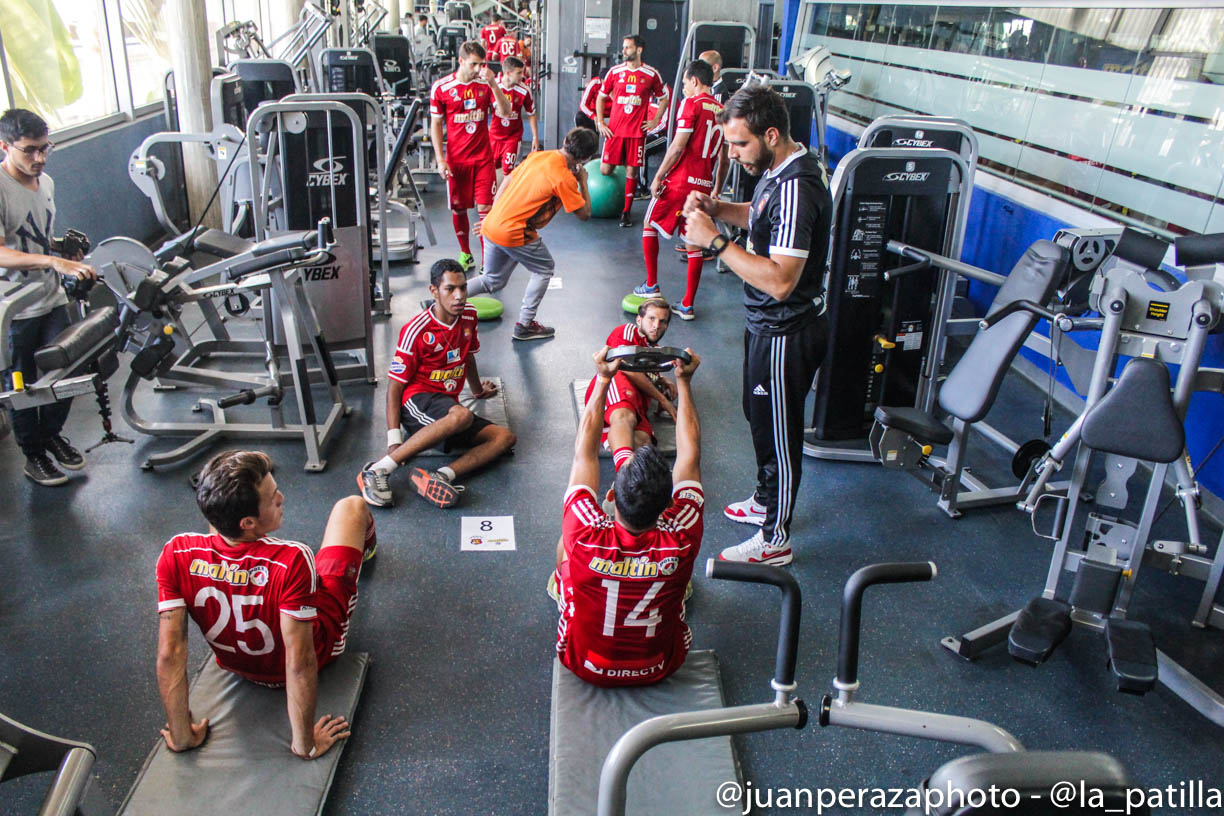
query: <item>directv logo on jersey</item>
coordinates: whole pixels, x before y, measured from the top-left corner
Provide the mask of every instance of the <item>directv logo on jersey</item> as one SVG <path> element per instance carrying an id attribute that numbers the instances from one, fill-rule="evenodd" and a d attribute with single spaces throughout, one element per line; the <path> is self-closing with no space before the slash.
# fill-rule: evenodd
<path id="1" fill-rule="evenodd" d="M 264 586 L 268 580 L 268 572 L 266 567 L 258 566 L 249 570 L 239 568 L 237 564 L 229 563 L 223 561 L 219 564 L 211 563 L 202 559 L 194 559 L 189 567 L 189 574 L 204 577 L 238 586 L 246 586 L 250 584 L 257 586 Z"/>
<path id="2" fill-rule="evenodd" d="M 591 559 L 588 565 L 590 570 L 599 574 L 618 577 L 637 578 L 657 578 L 661 571 L 659 565 L 645 557 L 635 558 L 624 558 L 616 562 L 597 557 Z"/>
<path id="3" fill-rule="evenodd" d="M 308 174 L 307 181 L 307 187 L 333 186 L 347 186 L 348 173 L 344 172 L 344 166 L 340 160 L 346 157 L 326 157 L 318 160 L 313 163 L 315 171 Z"/>
<path id="4" fill-rule="evenodd" d="M 611 678 L 625 678 L 648 677 L 662 671 L 666 661 L 661 659 L 657 664 L 643 668 L 628 668 L 622 669 L 612 668 L 604 669 L 596 666 L 588 659 L 584 659 L 584 668 L 590 672 Z"/>

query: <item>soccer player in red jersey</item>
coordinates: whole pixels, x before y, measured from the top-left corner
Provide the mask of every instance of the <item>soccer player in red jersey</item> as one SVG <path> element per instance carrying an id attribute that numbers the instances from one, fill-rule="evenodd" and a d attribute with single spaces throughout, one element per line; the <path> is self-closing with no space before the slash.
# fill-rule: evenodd
<path id="1" fill-rule="evenodd" d="M 523 132 L 523 116 L 526 115 L 531 127 L 532 135 L 530 150 L 534 153 L 538 148 L 538 128 L 533 96 L 528 88 L 522 84 L 525 65 L 519 58 L 511 56 L 503 60 L 503 73 L 498 84 L 512 104 L 512 113 L 510 117 L 494 117 L 489 125 L 494 157 L 497 164 L 497 181 L 499 188 L 505 174 L 512 172 L 518 162 Z"/>
<path id="2" fill-rule="evenodd" d="M 357 584 L 363 562 L 373 556 L 376 546 L 373 518 L 359 496 L 342 498 L 333 508 L 317 555 L 305 544 L 271 537 L 282 524 L 284 498 L 273 479 L 269 457 L 258 451 L 230 451 L 215 456 L 202 470 L 196 496 L 199 508 L 211 526 L 208 534 L 179 534 L 166 543 L 156 565 L 159 623 L 157 680 L 167 719 L 161 733 L 170 751 L 186 751 L 200 746 L 208 734 L 208 719 L 194 721 L 189 704 L 187 667 L 188 649 L 188 615 L 201 627 L 220 667 L 259 684 L 285 687 L 292 737 L 290 749 L 302 759 L 316 759 L 351 732 L 345 718 L 326 715 L 315 721 L 318 672 L 344 652 L 351 615 L 357 603 Z"/>
<path id="3" fill-rule="evenodd" d="M 447 181 L 448 201 L 460 250 L 459 260 L 466 270 L 474 266 L 469 243 L 470 224 L 467 210 L 475 206 L 480 220 L 492 205 L 495 183 L 495 165 L 488 130 L 489 115 L 509 117 L 511 105 L 488 67 L 484 64 L 486 51 L 479 41 L 462 43 L 457 71 L 436 81 L 430 91 L 431 137 L 439 172 Z M 446 135 L 445 153 L 443 149 L 444 124 Z"/>
<path id="4" fill-rule="evenodd" d="M 724 107 L 710 94 L 714 71 L 707 62 L 699 59 L 692 61 L 686 69 L 683 90 L 685 98 L 679 109 L 674 136 L 651 184 L 652 199 L 645 216 L 642 237 L 646 282 L 634 289 L 635 294 L 648 297 L 659 296 L 658 274 L 659 232 L 668 238 L 681 235 L 684 224 L 682 213 L 689 193 L 694 190 L 715 197 L 721 189 L 728 165 L 727 150 L 717 117 Z M 679 306 L 672 309 L 684 320 L 694 320 L 694 300 L 701 276 L 703 260 L 701 247 L 687 244 L 688 264 L 686 292 Z"/>
<path id="5" fill-rule="evenodd" d="M 493 53 L 497 61 L 504 64 L 505 60 L 510 57 L 514 57 L 522 62 L 524 55 L 522 44 L 513 32 L 508 32 L 499 39 Z"/>
<path id="6" fill-rule="evenodd" d="M 683 664 L 692 638 L 684 618 L 684 597 L 702 538 L 704 497 L 700 479 L 700 429 L 689 383 L 701 359 L 689 350 L 691 361 L 677 367 L 677 457 L 671 472 L 654 446 L 641 446 L 617 473 L 614 485 L 615 513 L 611 518 L 601 509 L 595 493 L 599 472 L 597 448 L 606 396 L 620 364 L 607 362 L 607 347 L 596 354 L 596 387 L 581 416 L 568 489 L 564 499 L 563 528 L 554 577 L 560 598 L 557 651 L 561 663 L 583 680 L 601 686 L 645 685 L 665 679 Z"/>
<path id="7" fill-rule="evenodd" d="M 496 48 L 498 41 L 507 34 L 507 30 L 501 20 L 495 17 L 492 21 L 481 29 L 480 38 L 482 44 L 488 53 L 492 53 Z"/>
<path id="8" fill-rule="evenodd" d="M 603 78 L 600 93 L 596 100 L 596 115 L 593 119 L 605 141 L 600 168 L 603 175 L 611 175 L 617 166 L 627 166 L 624 208 L 619 224 L 623 227 L 632 226 L 631 209 L 636 187 L 636 169 L 642 165 L 645 138 L 658 124 L 667 111 L 669 92 L 658 72 L 641 61 L 646 41 L 637 34 L 625 37 L 622 44 L 623 62 L 610 68 Z M 663 98 L 655 115 L 648 119 L 648 102 L 655 97 Z M 603 118 L 610 104 L 611 108 L 606 125 Z"/>
<path id="9" fill-rule="evenodd" d="M 632 456 L 635 449 L 654 442 L 653 429 L 649 419 L 651 403 L 656 401 L 662 410 L 675 420 L 676 410 L 672 403 L 676 388 L 662 375 L 649 373 L 618 371 L 608 387 L 601 444 L 612 452 L 615 469 L 619 470 Z M 610 348 L 625 346 L 658 346 L 667 329 L 672 312 L 666 301 L 655 298 L 640 303 L 636 320 L 613 329 L 605 343 Z M 596 387 L 597 376 L 588 386 L 585 401 L 589 403 Z"/>
<path id="10" fill-rule="evenodd" d="M 430 290 L 435 302 L 402 327 L 394 357 L 389 367 L 386 403 L 387 453 L 382 459 L 367 464 L 356 478 L 364 499 L 373 506 L 390 506 L 393 502 L 388 476 L 423 451 L 440 446 L 446 453 L 458 448 L 467 449 L 449 465 L 431 471 L 416 466 L 409 476 L 417 493 L 434 505 L 445 508 L 457 503 L 462 488 L 454 480 L 491 462 L 511 450 L 517 439 L 510 430 L 477 416 L 457 399 L 465 381 L 476 399 L 490 398 L 497 392 L 494 382 L 480 379 L 474 355 L 479 351 L 476 309 L 467 303 L 467 280 L 462 266 L 453 258 L 435 261 L 430 271 Z"/>

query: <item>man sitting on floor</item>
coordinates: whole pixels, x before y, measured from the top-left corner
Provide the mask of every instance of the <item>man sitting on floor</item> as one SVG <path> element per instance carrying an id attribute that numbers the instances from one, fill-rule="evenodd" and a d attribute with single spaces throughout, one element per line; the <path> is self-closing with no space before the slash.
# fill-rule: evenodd
<path id="1" fill-rule="evenodd" d="M 363 498 L 371 505 L 381 507 L 394 504 L 388 476 L 424 450 L 440 446 L 446 454 L 459 447 L 468 449 L 450 464 L 432 471 L 415 466 L 409 476 L 417 494 L 442 509 L 455 505 L 463 488 L 454 480 L 484 466 L 510 451 L 517 440 L 512 431 L 476 415 L 457 401 L 465 380 L 476 399 L 485 399 L 497 393 L 495 383 L 480 379 L 474 356 L 479 350 L 476 308 L 467 303 L 467 283 L 462 265 L 452 258 L 436 261 L 430 269 L 430 291 L 434 303 L 402 327 L 394 357 L 389 368 L 386 407 L 388 453 L 381 459 L 367 464 L 357 478 Z"/>
<path id="2" fill-rule="evenodd" d="M 561 663 L 583 680 L 601 686 L 644 685 L 659 682 L 681 667 L 692 638 L 684 618 L 684 598 L 702 538 L 704 495 L 700 480 L 700 429 L 689 383 L 701 359 L 689 350 L 691 362 L 677 365 L 677 457 L 672 472 L 654 446 L 640 446 L 617 472 L 614 484 L 615 517 L 605 515 L 595 497 L 599 473 L 597 443 L 607 393 L 620 364 L 606 361 L 607 346 L 595 355 L 597 374 L 594 391 L 580 420 L 568 490 L 564 500 L 562 539 L 558 547 L 555 581 L 559 594 L 561 610 L 556 648 Z"/>
<path id="3" fill-rule="evenodd" d="M 619 470 L 637 448 L 655 441 L 649 415 L 652 402 L 658 402 L 659 408 L 675 420 L 677 412 L 671 401 L 675 396 L 675 387 L 661 375 L 617 371 L 608 388 L 601 441 L 604 448 L 612 451 L 615 468 Z M 659 297 L 641 302 L 635 321 L 618 326 L 607 336 L 606 345 L 611 348 L 623 346 L 658 346 L 668 327 L 671 313 L 668 303 Z M 596 387 L 598 377 L 594 377 L 587 389 L 584 403 L 589 404 Z"/>
<path id="4" fill-rule="evenodd" d="M 351 735 L 345 718 L 326 715 L 314 721 L 319 670 L 343 654 L 363 562 L 374 556 L 376 541 L 373 518 L 357 495 L 341 499 L 333 508 L 317 555 L 306 544 L 269 537 L 281 526 L 284 497 L 273 478 L 269 457 L 258 451 L 230 451 L 215 456 L 201 472 L 196 502 L 210 526 L 209 534 L 179 534 L 167 542 L 157 563 L 159 625 L 157 680 L 168 722 L 161 732 L 170 751 L 185 751 L 201 746 L 208 733 L 208 718 L 194 721 L 188 698 L 188 614 L 195 620 L 215 654 L 218 666 L 259 684 L 285 687 L 292 735 L 291 751 L 303 759 L 314 759 L 326 753 L 335 742 Z"/>

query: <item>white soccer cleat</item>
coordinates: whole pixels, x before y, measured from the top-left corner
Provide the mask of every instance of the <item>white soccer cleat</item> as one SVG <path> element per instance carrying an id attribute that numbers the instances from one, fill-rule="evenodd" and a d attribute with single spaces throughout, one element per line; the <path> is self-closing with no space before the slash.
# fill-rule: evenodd
<path id="1" fill-rule="evenodd" d="M 790 547 L 776 548 L 764 540 L 763 531 L 758 531 L 755 535 L 741 544 L 726 548 L 719 555 L 719 560 L 743 563 L 763 564 L 781 566 L 789 564 L 794 559 Z"/>
<path id="2" fill-rule="evenodd" d="M 724 510 L 724 515 L 733 521 L 762 526 L 766 517 L 766 508 L 756 502 L 755 494 L 748 499 L 727 505 Z"/>

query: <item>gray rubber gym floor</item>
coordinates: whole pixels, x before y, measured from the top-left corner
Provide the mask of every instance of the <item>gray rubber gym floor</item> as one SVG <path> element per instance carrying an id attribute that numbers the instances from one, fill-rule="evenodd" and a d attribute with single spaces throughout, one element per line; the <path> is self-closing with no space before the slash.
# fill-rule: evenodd
<path id="1" fill-rule="evenodd" d="M 331 814 L 541 814 L 546 813 L 550 675 L 557 612 L 543 592 L 554 556 L 574 429 L 569 383 L 591 373 L 590 355 L 619 321 L 621 296 L 642 278 L 639 229 L 559 215 L 543 234 L 556 258 L 560 288 L 548 291 L 539 318 L 558 330 L 549 342 L 512 343 L 509 336 L 527 275 L 519 270 L 506 291 L 507 319 L 481 326 L 480 371 L 504 379 L 517 448 L 514 456 L 471 478 L 462 505 L 446 512 L 427 505 L 399 478 L 396 507 L 378 511 L 379 556 L 365 571 L 349 648 L 371 652 L 374 661 L 328 807 Z M 1077 630 L 1046 665 L 1035 670 L 1012 661 L 1001 647 L 969 665 L 938 643 L 1018 607 L 1041 590 L 1052 546 L 1031 534 L 1028 517 L 1006 506 L 949 520 L 918 480 L 873 466 L 808 461 L 805 466 L 794 530 L 796 575 L 805 593 L 798 694 L 815 709 L 834 676 L 840 586 L 853 569 L 879 560 L 934 560 L 941 574 L 932 584 L 877 587 L 866 595 L 860 699 L 982 718 L 1010 730 L 1032 749 L 1095 749 L 1116 754 L 1144 787 L 1224 782 L 1221 733 L 1162 687 L 1140 699 L 1113 692 L 1101 639 Z M 0 479 L 9 496 L 0 549 L 0 710 L 26 724 L 97 746 L 96 784 L 115 807 L 127 792 L 163 721 L 154 674 L 156 631 L 154 561 L 165 540 L 178 531 L 204 529 L 187 477 L 203 461 L 150 473 L 137 468 L 145 455 L 173 444 L 141 436 L 134 446 L 113 444 L 92 453 L 86 470 L 63 488 L 39 488 L 23 477 L 16 447 L 6 441 Z M 753 455 L 739 399 L 743 333 L 739 283 L 707 264 L 694 323 L 675 322 L 665 342 L 698 350 L 705 361 L 693 381 L 703 427 L 703 472 L 709 508 L 702 560 L 753 531 L 721 517 L 722 504 L 745 497 L 753 484 Z M 912 786 L 964 748 L 838 729 L 823 730 L 813 722 L 806 730 L 775 732 L 736 739 L 745 778 L 760 789 Z M 717 650 L 731 704 L 769 701 L 779 597 L 770 587 L 714 583 L 700 575 L 689 610 L 695 647 Z M 331 502 L 355 491 L 354 474 L 383 447 L 383 385 L 344 387 L 353 409 L 321 475 L 304 473 L 300 447 L 268 444 L 286 500 L 285 536 L 318 544 Z M 1131 617 L 1151 623 L 1160 646 L 1221 691 L 1224 634 L 1188 626 L 1200 584 L 1148 571 L 1140 586 Z M 380 377 L 400 325 L 417 311 L 429 262 L 458 251 L 437 190 L 428 194 L 440 244 L 394 274 L 394 316 L 375 324 Z M 1012 377 L 990 420 L 1022 440 L 1040 434 L 1041 391 Z M 501 553 L 460 552 L 461 515 L 513 515 L 518 550 Z M 0 813 L 33 813 L 48 780 L 44 777 L 0 786 Z M 92 399 L 77 399 L 66 433 L 82 448 L 101 434 Z M 679 297 L 685 269 L 665 243 L 660 262 L 664 294 Z M 193 626 L 191 663 L 197 665 L 208 647 Z M 1176 534 L 1181 510 L 1174 506 L 1162 520 Z M 183 400 L 165 399 L 159 410 L 186 409 Z"/>

